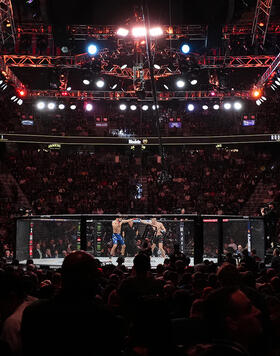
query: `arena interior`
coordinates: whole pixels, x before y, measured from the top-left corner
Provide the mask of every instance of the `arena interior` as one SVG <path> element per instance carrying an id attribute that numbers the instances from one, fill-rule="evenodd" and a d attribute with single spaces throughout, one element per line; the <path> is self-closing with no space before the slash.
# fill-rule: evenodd
<path id="1" fill-rule="evenodd" d="M 280 166 L 279 153 L 280 131 L 280 3 L 276 0 L 125 0 L 100 2 L 93 0 L 0 0 L 0 318 L 0 356 L 114 355 L 122 356 L 280 356 Z"/>

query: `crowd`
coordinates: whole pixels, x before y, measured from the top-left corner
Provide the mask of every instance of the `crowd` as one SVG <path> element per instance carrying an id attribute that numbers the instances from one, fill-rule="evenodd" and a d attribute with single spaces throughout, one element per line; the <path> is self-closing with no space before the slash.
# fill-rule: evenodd
<path id="1" fill-rule="evenodd" d="M 22 266 L 15 259 L 12 264 L 8 264 L 2 258 L 0 269 L 0 308 L 1 355 L 75 355 L 108 354 L 136 356 L 171 355 L 208 356 L 212 355 L 249 356 L 256 356 L 260 355 L 273 356 L 279 355 L 280 311 L 280 263 L 279 250 L 275 250 L 270 269 L 266 268 L 254 255 L 250 256 L 245 249 L 239 263 L 229 257 L 221 267 L 207 260 L 193 267 L 189 266 L 189 259 L 175 249 L 165 261 L 154 270 L 150 270 L 150 256 L 142 249 L 135 258 L 132 270 L 128 270 L 120 261 L 117 267 L 111 264 L 104 265 L 90 255 L 82 251 L 72 252 L 65 258 L 61 270 L 43 270 L 35 267 L 32 260 L 28 260 L 26 265 Z"/>

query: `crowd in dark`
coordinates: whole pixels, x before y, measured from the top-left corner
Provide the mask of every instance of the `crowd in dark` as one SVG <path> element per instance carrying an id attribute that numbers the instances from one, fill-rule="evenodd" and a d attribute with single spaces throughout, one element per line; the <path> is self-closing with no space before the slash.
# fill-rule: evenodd
<path id="1" fill-rule="evenodd" d="M 74 252 L 66 257 L 60 270 L 43 270 L 34 266 L 30 259 L 25 266 L 19 266 L 17 260 L 8 265 L 1 259 L 0 286 L 1 355 L 74 355 L 78 354 L 89 355 L 174 355 L 207 356 L 214 355 L 255 356 L 260 355 L 275 356 L 279 354 L 280 276 L 279 250 L 275 250 L 271 268 L 267 268 L 254 256 L 249 256 L 245 249 L 239 264 L 230 258 L 220 267 L 208 261 L 193 267 L 189 266 L 189 261 L 176 247 L 167 259 L 154 270 L 150 270 L 150 258 L 145 251 L 140 251 L 134 259 L 134 267 L 130 271 L 120 261 L 118 266 L 101 264 L 99 260 L 81 251 Z"/>

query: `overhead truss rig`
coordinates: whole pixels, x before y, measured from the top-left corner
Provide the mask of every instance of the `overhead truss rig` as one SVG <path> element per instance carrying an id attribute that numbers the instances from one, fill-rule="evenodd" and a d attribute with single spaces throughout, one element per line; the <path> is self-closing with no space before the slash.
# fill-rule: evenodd
<path id="1" fill-rule="evenodd" d="M 90 37 L 102 40 L 103 39 L 115 38 L 118 27 L 116 26 L 77 25 L 71 25 L 67 27 L 69 35 L 76 39 L 85 39 Z M 162 26 L 164 33 L 163 38 L 168 40 L 173 39 L 178 39 L 186 37 L 190 40 L 206 40 L 208 28 L 207 25 L 175 25 L 171 26 L 165 25 Z M 30 35 L 34 34 L 39 35 L 52 35 L 52 28 L 50 25 L 43 23 L 22 23 L 16 27 L 17 37 L 24 35 Z M 226 38 L 231 35 L 251 35 L 253 22 L 243 22 L 245 23 L 225 25 L 222 30 L 223 36 Z M 280 33 L 280 23 L 268 23 L 267 33 Z"/>

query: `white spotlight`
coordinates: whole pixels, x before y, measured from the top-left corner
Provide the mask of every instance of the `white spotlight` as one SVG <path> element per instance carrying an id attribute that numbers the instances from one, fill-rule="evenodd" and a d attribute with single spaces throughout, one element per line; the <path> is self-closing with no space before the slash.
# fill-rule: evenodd
<path id="1" fill-rule="evenodd" d="M 61 103 L 61 104 L 58 105 L 58 108 L 61 110 L 65 109 L 65 105 Z"/>
<path id="2" fill-rule="evenodd" d="M 190 81 L 191 86 L 192 85 L 196 85 L 198 82 L 198 80 L 196 79 L 194 79 Z"/>
<path id="3" fill-rule="evenodd" d="M 142 107 L 143 112 L 144 111 L 147 111 L 149 109 L 148 105 L 144 104 Z"/>
<path id="4" fill-rule="evenodd" d="M 185 85 L 185 81 L 181 79 L 180 79 L 176 81 L 176 86 L 179 88 L 183 88 Z"/>
<path id="5" fill-rule="evenodd" d="M 167 90 L 169 90 L 169 87 L 165 84 L 163 84 L 164 88 Z"/>
<path id="6" fill-rule="evenodd" d="M 123 28 L 119 28 L 117 31 L 117 35 L 122 37 L 126 37 L 128 35 L 129 31 L 128 29 Z"/>
<path id="7" fill-rule="evenodd" d="M 120 104 L 120 106 L 119 107 L 121 111 L 125 111 L 127 107 L 126 104 Z"/>
<path id="8" fill-rule="evenodd" d="M 161 68 L 160 65 L 156 64 L 154 64 L 154 68 L 158 70 Z"/>
<path id="9" fill-rule="evenodd" d="M 83 82 L 84 85 L 89 85 L 90 84 L 90 80 L 86 79 L 84 79 Z"/>
<path id="10" fill-rule="evenodd" d="M 75 110 L 77 106 L 75 104 L 71 104 L 73 105 L 70 105 L 70 109 L 73 110 Z"/>
<path id="11" fill-rule="evenodd" d="M 208 110 L 208 106 L 207 105 L 203 105 L 202 108 L 204 110 Z"/>
<path id="12" fill-rule="evenodd" d="M 125 64 L 120 67 L 122 69 L 123 69 L 127 68 L 127 64 Z"/>
<path id="13" fill-rule="evenodd" d="M 156 106 L 154 105 L 152 105 L 152 109 L 155 110 L 156 108 Z M 157 105 L 157 108 L 159 108 L 159 105 Z"/>
<path id="14" fill-rule="evenodd" d="M 116 89 L 116 88 L 118 84 L 116 83 L 110 88 L 112 89 Z"/>
<path id="15" fill-rule="evenodd" d="M 276 80 L 275 83 L 277 86 L 280 86 L 280 80 Z"/>
<path id="16" fill-rule="evenodd" d="M 100 79 L 96 81 L 96 86 L 99 88 L 103 88 L 105 84 L 104 80 Z"/>
<path id="17" fill-rule="evenodd" d="M 242 104 L 239 102 L 235 102 L 233 105 L 235 110 L 240 110 L 242 108 Z"/>
<path id="18" fill-rule="evenodd" d="M 97 53 L 98 49 L 96 45 L 92 44 L 88 46 L 87 50 L 90 55 L 93 55 Z"/>
<path id="19" fill-rule="evenodd" d="M 134 111 L 137 109 L 137 106 L 133 104 L 133 105 L 130 106 L 130 108 L 133 112 Z"/>
<path id="20" fill-rule="evenodd" d="M 231 109 L 231 103 L 226 102 L 228 103 L 224 103 L 224 109 L 228 110 Z"/>
<path id="21" fill-rule="evenodd" d="M 41 110 L 45 108 L 45 103 L 41 101 L 40 100 L 37 104 L 37 109 Z"/>
<path id="22" fill-rule="evenodd" d="M 259 107 L 261 105 L 261 101 L 258 99 L 257 101 L 256 99 L 256 103 Z"/>
<path id="23" fill-rule="evenodd" d="M 267 99 L 265 96 L 263 96 L 260 98 L 264 101 L 268 100 Z"/>
<path id="24" fill-rule="evenodd" d="M 134 27 L 132 30 L 132 35 L 137 38 L 141 37 L 145 37 L 146 33 L 146 31 L 145 27 Z"/>
<path id="25" fill-rule="evenodd" d="M 213 107 L 214 110 L 219 110 L 220 106 L 217 104 L 216 103 Z"/>
<path id="26" fill-rule="evenodd" d="M 150 31 L 150 35 L 153 37 L 157 37 L 162 35 L 163 33 L 163 31 L 161 27 L 154 27 L 156 28 L 151 28 Z"/>
<path id="27" fill-rule="evenodd" d="M 194 105 L 192 104 L 188 104 L 188 108 L 187 106 L 188 110 L 189 111 L 194 111 Z"/>
<path id="28" fill-rule="evenodd" d="M 71 86 L 69 86 L 65 89 L 68 91 L 72 91 L 70 90 L 72 89 Z"/>
<path id="29" fill-rule="evenodd" d="M 12 101 L 14 101 L 17 97 L 14 95 L 9 99 Z"/>
<path id="30" fill-rule="evenodd" d="M 23 100 L 21 99 L 20 98 L 17 102 L 18 105 L 22 105 L 23 104 Z"/>
<path id="31" fill-rule="evenodd" d="M 49 110 L 54 110 L 55 106 L 55 103 L 51 102 L 49 104 L 48 102 L 48 106 L 47 104 Z"/>
<path id="32" fill-rule="evenodd" d="M 90 103 L 87 103 L 85 107 L 85 110 L 88 111 L 92 111 L 93 107 L 94 106 Z"/>

